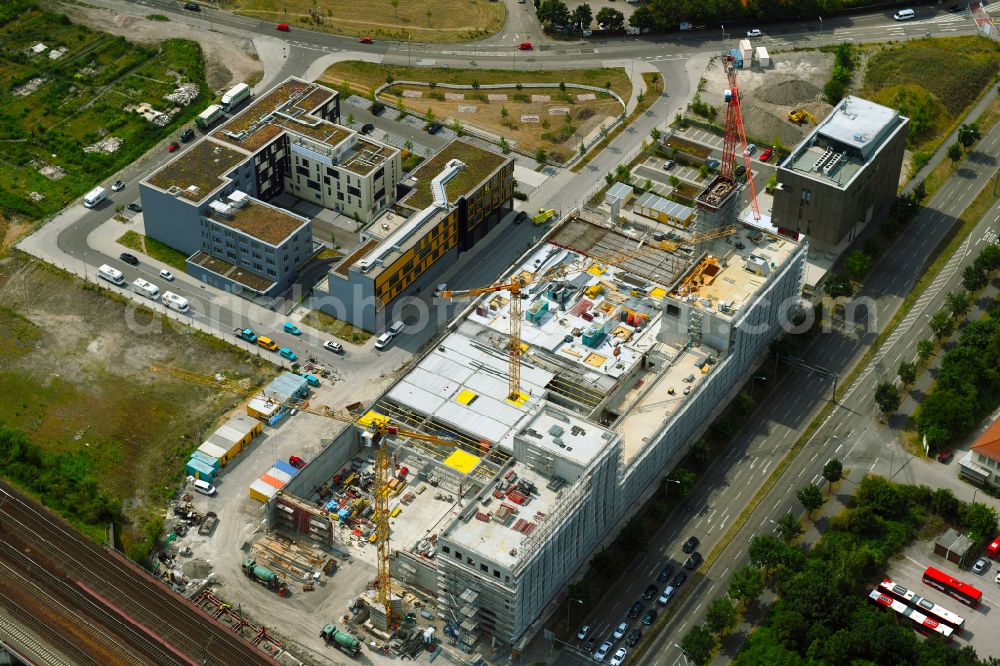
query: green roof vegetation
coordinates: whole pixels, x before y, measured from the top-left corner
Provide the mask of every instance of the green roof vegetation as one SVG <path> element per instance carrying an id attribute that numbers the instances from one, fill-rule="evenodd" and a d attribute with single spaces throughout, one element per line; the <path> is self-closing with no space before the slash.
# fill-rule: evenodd
<path id="1" fill-rule="evenodd" d="M 474 191 L 479 184 L 508 160 L 506 156 L 483 149 L 461 140 L 456 140 L 445 146 L 442 150 L 422 164 L 412 175 L 418 180 L 415 189 L 401 202 L 405 205 L 420 210 L 431 204 L 433 198 L 430 190 L 431 180 L 442 172 L 449 161 L 455 159 L 460 160 L 466 167 L 447 183 L 446 190 L 449 201 L 453 201 Z"/>

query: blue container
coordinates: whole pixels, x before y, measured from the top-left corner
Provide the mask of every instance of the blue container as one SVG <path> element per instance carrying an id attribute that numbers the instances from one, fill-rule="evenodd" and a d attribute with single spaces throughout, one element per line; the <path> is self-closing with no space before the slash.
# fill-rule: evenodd
<path id="1" fill-rule="evenodd" d="M 191 456 L 192 459 L 196 459 L 212 467 L 213 469 L 218 470 L 221 465 L 219 459 L 208 455 L 201 451 L 194 451 Z"/>
<path id="2" fill-rule="evenodd" d="M 274 463 L 273 467 L 274 467 L 286 473 L 290 476 L 293 477 L 300 471 L 288 463 L 281 460 L 279 460 Z"/>
<path id="3" fill-rule="evenodd" d="M 351 512 L 345 508 L 339 510 L 338 513 L 341 522 L 346 522 Z"/>
<path id="4" fill-rule="evenodd" d="M 209 465 L 193 457 L 187 462 L 186 469 L 187 474 L 196 478 L 210 482 L 213 481 L 217 471 Z"/>

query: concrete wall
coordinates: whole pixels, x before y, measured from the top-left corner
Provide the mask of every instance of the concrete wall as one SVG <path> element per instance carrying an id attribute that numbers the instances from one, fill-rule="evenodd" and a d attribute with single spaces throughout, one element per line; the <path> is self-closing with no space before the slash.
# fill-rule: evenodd
<path id="1" fill-rule="evenodd" d="M 175 196 L 140 182 L 140 195 L 143 208 L 144 227 L 147 236 L 158 240 L 187 255 L 191 255 L 201 249 L 200 218 L 199 207 L 180 196 Z"/>

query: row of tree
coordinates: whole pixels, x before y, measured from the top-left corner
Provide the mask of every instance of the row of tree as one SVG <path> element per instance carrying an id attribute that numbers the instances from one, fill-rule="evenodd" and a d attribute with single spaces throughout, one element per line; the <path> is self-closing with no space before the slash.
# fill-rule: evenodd
<path id="1" fill-rule="evenodd" d="M 818 544 L 808 551 L 793 542 L 802 527 L 790 513 L 780 521 L 778 535 L 757 536 L 748 549 L 750 564 L 733 574 L 728 597 L 745 605 L 759 596 L 767 585 L 780 596 L 763 626 L 752 634 L 735 661 L 738 666 L 765 664 L 911 664 L 931 666 L 975 666 L 998 661 L 981 662 L 970 646 L 955 651 L 938 638 L 920 639 L 907 625 L 897 623 L 895 617 L 866 604 L 867 593 L 884 573 L 891 559 L 916 537 L 920 529 L 933 514 L 982 540 L 996 533 L 997 513 L 983 504 L 963 504 L 948 490 L 894 484 L 880 477 L 869 476 L 858 485 L 853 507 L 834 518 Z M 716 647 L 715 632 L 737 622 L 732 600 L 716 601 L 709 608 L 705 623 L 686 636 L 682 645 L 694 661 L 704 664 Z"/>
<path id="2" fill-rule="evenodd" d="M 580 5 L 571 11 L 562 0 L 543 0 L 538 4 L 536 13 L 539 21 L 550 28 L 568 28 L 578 32 L 589 30 L 592 22 L 595 18 L 603 30 L 614 32 L 622 32 L 625 27 L 625 18 L 623 12 L 610 7 L 602 7 L 595 16 L 590 5 L 585 3 Z"/>

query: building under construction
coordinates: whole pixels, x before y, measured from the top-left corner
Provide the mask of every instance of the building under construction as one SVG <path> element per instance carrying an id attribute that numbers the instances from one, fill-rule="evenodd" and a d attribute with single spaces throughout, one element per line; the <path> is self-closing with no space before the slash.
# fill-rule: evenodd
<path id="1" fill-rule="evenodd" d="M 472 653 L 484 639 L 519 648 L 535 631 L 570 579 L 606 537 L 622 527 L 636 501 L 674 467 L 700 433 L 724 407 L 780 329 L 780 318 L 799 293 L 807 248 L 793 240 L 734 225 L 709 234 L 685 235 L 668 242 L 655 242 L 607 223 L 573 216 L 556 225 L 510 272 L 505 282 L 522 285 L 513 304 L 511 291 L 497 288 L 471 302 L 440 341 L 414 362 L 409 372 L 362 412 L 361 425 L 385 416 L 407 428 L 446 439 L 449 446 L 390 436 L 395 485 L 390 503 L 393 582 L 437 600 L 436 614 L 458 645 Z M 269 526 L 322 543 L 334 543 L 345 530 L 364 530 L 365 498 L 349 489 L 372 468 L 365 459 L 360 429 L 348 426 L 269 503 Z M 522 313 L 517 343 L 511 344 L 511 307 Z"/>

